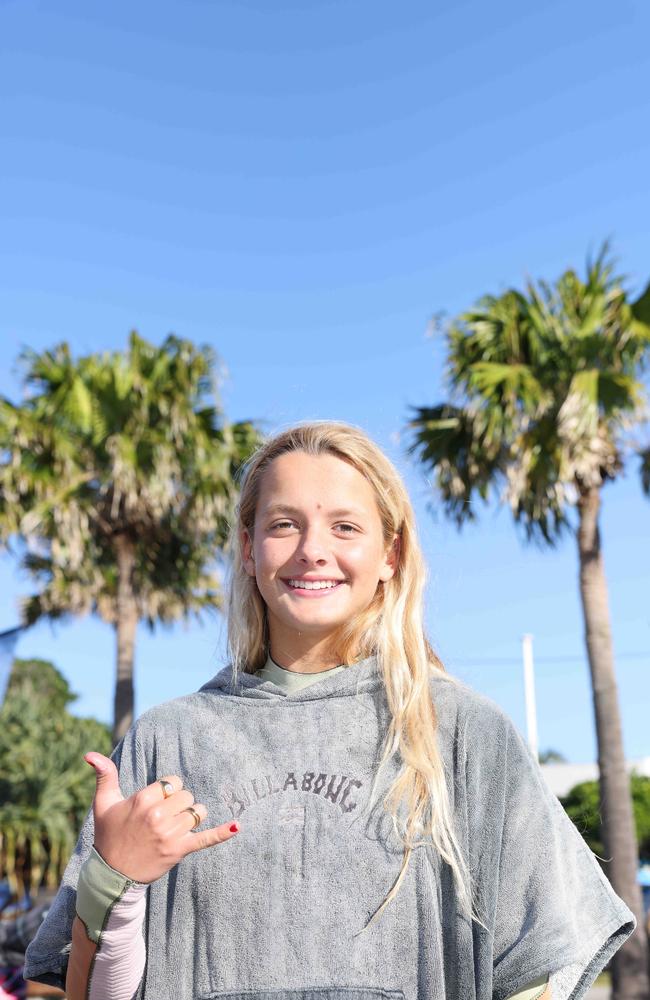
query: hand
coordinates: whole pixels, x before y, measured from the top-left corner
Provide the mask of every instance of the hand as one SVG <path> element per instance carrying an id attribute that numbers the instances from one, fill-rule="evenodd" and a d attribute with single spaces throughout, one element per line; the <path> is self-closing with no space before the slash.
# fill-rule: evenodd
<path id="1" fill-rule="evenodd" d="M 93 804 L 95 838 L 94 846 L 106 863 L 125 876 L 138 882 L 149 883 L 162 876 L 188 854 L 229 840 L 239 831 L 239 825 L 232 821 L 196 833 L 192 832 L 195 820 L 191 813 L 183 810 L 190 806 L 205 820 L 208 811 L 202 803 L 195 803 L 192 793 L 182 787 L 182 780 L 176 775 L 163 777 L 175 790 L 165 799 L 160 781 L 156 781 L 125 799 L 120 790 L 117 768 L 112 760 L 97 752 L 90 752 L 83 757 L 96 771 L 96 791 Z"/>

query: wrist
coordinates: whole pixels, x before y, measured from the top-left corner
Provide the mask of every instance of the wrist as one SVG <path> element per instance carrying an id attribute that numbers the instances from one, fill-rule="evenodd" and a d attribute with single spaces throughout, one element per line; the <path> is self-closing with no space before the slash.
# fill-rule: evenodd
<path id="1" fill-rule="evenodd" d="M 94 846 L 81 867 L 78 880 L 76 900 L 76 912 L 84 924 L 89 939 L 97 943 L 112 909 L 128 889 L 136 889 L 135 893 L 129 893 L 131 901 L 122 917 L 128 920 L 131 912 L 139 917 L 140 911 L 139 903 L 147 888 L 147 884 L 132 879 L 110 866 L 102 857 Z"/>
<path id="2" fill-rule="evenodd" d="M 110 872 L 118 879 L 124 880 L 130 885 L 143 885 L 147 884 L 134 879 L 110 864 L 105 858 L 103 854 L 98 848 L 96 844 L 93 844 L 88 860 L 92 859 L 93 862 L 92 867 L 98 872 L 106 873 Z M 97 866 L 97 860 L 102 864 Z"/>

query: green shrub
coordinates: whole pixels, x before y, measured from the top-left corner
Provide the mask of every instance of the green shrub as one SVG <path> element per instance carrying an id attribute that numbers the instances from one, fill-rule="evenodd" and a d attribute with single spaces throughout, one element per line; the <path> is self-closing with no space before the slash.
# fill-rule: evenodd
<path id="1" fill-rule="evenodd" d="M 15 894 L 41 886 L 56 887 L 71 853 L 94 793 L 95 783 L 94 772 L 83 760 L 83 754 L 92 748 L 109 756 L 112 747 L 109 727 L 96 720 L 77 718 L 68 711 L 68 705 L 77 698 L 59 671 L 48 661 L 15 659 L 4 703 L 0 711 L 0 878 L 6 878 Z"/>

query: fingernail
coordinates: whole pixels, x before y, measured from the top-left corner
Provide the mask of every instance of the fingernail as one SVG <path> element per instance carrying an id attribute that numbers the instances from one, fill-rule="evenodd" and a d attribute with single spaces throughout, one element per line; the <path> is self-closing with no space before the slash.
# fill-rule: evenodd
<path id="1" fill-rule="evenodd" d="M 230 825 L 229 830 L 230 832 L 234 833 L 239 832 L 239 827 L 237 823 L 235 822 Z"/>

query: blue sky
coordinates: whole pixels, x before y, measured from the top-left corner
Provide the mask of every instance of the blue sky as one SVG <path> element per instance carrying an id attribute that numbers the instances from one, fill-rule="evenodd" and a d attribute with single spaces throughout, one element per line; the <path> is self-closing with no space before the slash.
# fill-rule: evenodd
<path id="1" fill-rule="evenodd" d="M 485 292 L 498 292 L 531 276 L 553 278 L 610 237 L 633 294 L 650 279 L 648 40 L 650 9 L 642 0 L 515 3 L 509 0 L 392 4 L 381 2 L 117 2 L 107 5 L 0 0 L 0 82 L 3 148 L 0 171 L 0 391 L 17 400 L 22 390 L 13 364 L 22 345 L 44 349 L 65 338 L 76 352 L 124 348 L 130 328 L 159 343 L 169 331 L 215 347 L 222 361 L 222 402 L 230 419 L 254 418 L 269 432 L 306 417 L 345 419 L 364 427 L 398 464 L 412 493 L 430 573 L 427 607 L 430 634 L 450 669 L 494 698 L 524 727 L 520 643 L 523 632 L 534 634 L 541 747 L 557 747 L 573 760 L 593 760 L 595 744 L 578 593 L 576 548 L 570 537 L 553 553 L 526 548 L 515 534 L 507 512 L 493 507 L 461 534 L 429 510 L 426 477 L 407 461 L 401 436 L 412 405 L 436 402 L 444 393 L 441 343 L 426 333 L 433 313 L 456 314 Z M 632 464 L 625 479 L 605 491 L 602 527 L 628 756 L 649 756 L 650 508 Z M 115 641 L 107 625 L 88 619 L 38 627 L 22 639 L 17 653 L 53 658 L 80 695 L 76 711 L 110 719 Z M 196 688 L 223 663 L 223 627 L 214 623 L 138 637 L 137 710 Z M 29 588 L 6 555 L 0 558 L 0 630 L 16 623 L 16 599 Z"/>

